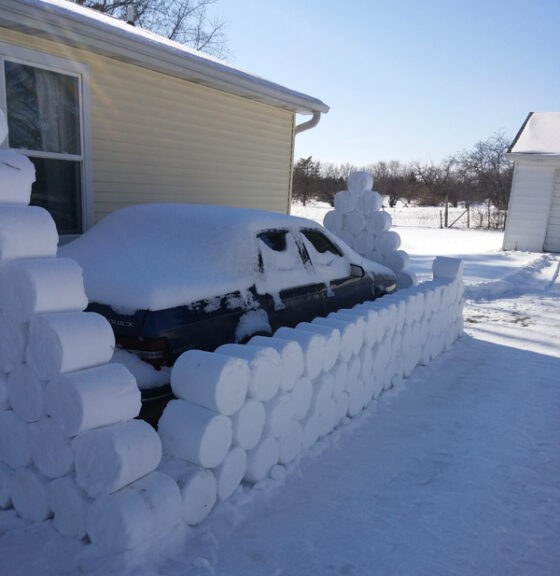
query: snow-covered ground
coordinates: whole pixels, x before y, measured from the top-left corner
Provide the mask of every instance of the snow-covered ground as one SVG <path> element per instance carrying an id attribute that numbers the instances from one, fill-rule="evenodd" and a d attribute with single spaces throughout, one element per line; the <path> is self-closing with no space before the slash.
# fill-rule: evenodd
<path id="1" fill-rule="evenodd" d="M 13 511 L 0 512 L 0 574 L 56 576 L 80 574 L 141 576 L 226 575 L 470 575 L 550 575 L 560 573 L 560 538 L 560 306 L 560 255 L 499 252 L 502 236 L 492 232 L 396 228 L 420 278 L 428 277 L 433 254 L 460 255 L 465 259 L 466 306 L 464 338 L 426 367 L 417 367 L 408 379 L 372 404 L 368 410 L 321 441 L 284 472 L 254 488 L 242 488 L 197 528 L 186 528 L 140 552 L 109 556 L 90 546 L 59 536 L 48 522 L 36 526 L 17 517 Z"/>

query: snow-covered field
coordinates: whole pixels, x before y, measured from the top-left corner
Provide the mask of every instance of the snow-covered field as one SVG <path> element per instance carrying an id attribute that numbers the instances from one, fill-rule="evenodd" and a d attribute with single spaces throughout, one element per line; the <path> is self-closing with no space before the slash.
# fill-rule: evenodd
<path id="1" fill-rule="evenodd" d="M 242 488 L 197 528 L 186 528 L 144 550 L 111 557 L 92 546 L 59 536 L 48 523 L 30 524 L 10 511 L 0 512 L 0 574 L 56 576 L 80 574 L 141 576 L 226 575 L 473 575 L 550 575 L 560 573 L 560 536 L 560 306 L 560 255 L 500 252 L 502 235 L 494 232 L 395 227 L 412 259 L 411 268 L 423 279 L 429 277 L 432 257 L 439 254 L 463 256 L 465 263 L 465 337 L 426 367 L 417 367 L 408 379 L 373 403 L 367 411 L 322 440 L 283 473 L 252 488 Z M 317 208 L 306 215 L 321 221 Z"/>

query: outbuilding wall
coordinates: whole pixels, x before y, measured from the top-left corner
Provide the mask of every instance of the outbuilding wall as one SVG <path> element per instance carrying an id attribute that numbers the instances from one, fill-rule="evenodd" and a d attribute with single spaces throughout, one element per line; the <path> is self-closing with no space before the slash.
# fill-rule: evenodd
<path id="1" fill-rule="evenodd" d="M 102 56 L 80 49 L 0 28 L 0 42 L 89 65 L 89 78 L 94 222 L 118 208 L 132 204 L 158 202 L 186 202 L 242 206 L 287 213 L 289 204 L 293 151 L 294 113 Z"/>
<path id="2" fill-rule="evenodd" d="M 545 240 L 550 214 L 555 175 L 558 168 L 557 164 L 528 159 L 521 159 L 516 161 L 503 245 L 504 250 L 542 251 Z"/>

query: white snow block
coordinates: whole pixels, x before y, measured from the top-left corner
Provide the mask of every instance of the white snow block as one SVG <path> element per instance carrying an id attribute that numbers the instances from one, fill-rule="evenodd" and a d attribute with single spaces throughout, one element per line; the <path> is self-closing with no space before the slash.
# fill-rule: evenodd
<path id="1" fill-rule="evenodd" d="M 356 252 L 361 255 L 365 255 L 370 253 L 374 248 L 376 240 L 376 236 L 372 233 L 366 229 L 361 232 L 354 237 L 353 247 Z"/>
<path id="2" fill-rule="evenodd" d="M 184 400 L 172 400 L 167 405 L 159 421 L 158 431 L 166 453 L 206 468 L 215 468 L 222 462 L 230 448 L 233 436 L 231 419 L 223 415 Z"/>
<path id="3" fill-rule="evenodd" d="M 339 358 L 346 363 L 354 353 L 355 345 L 355 338 L 358 337 L 356 331 L 357 329 L 355 323 L 351 320 L 341 317 L 331 317 L 333 316 L 327 318 L 317 317 L 312 320 L 311 324 L 334 327 L 338 328 L 340 335 L 340 347 Z"/>
<path id="4" fill-rule="evenodd" d="M 360 354 L 361 366 L 361 370 L 360 375 L 362 379 L 366 385 L 373 380 L 374 376 L 373 369 L 373 357 L 371 349 L 366 346 L 362 348 Z"/>
<path id="5" fill-rule="evenodd" d="M 372 231 L 379 235 L 384 232 L 389 230 L 392 225 L 392 219 L 389 213 L 384 211 L 377 211 L 372 214 L 368 219 L 367 225 L 367 229 Z"/>
<path id="6" fill-rule="evenodd" d="M 288 430 L 292 421 L 295 419 L 295 413 L 296 413 L 293 396 L 288 393 L 283 393 L 273 399 L 265 404 L 266 419 L 265 420 L 265 434 L 277 438 L 285 434 Z"/>
<path id="7" fill-rule="evenodd" d="M 284 465 L 288 464 L 294 460 L 303 450 L 303 439 L 304 435 L 303 428 L 300 422 L 296 421 L 293 421 L 290 426 L 289 430 L 282 436 L 278 440 L 279 455 L 278 462 Z"/>
<path id="8" fill-rule="evenodd" d="M 339 424 L 347 417 L 349 404 L 349 393 L 345 392 L 335 399 L 337 419 Z"/>
<path id="9" fill-rule="evenodd" d="M 248 362 L 242 358 L 226 356 L 200 350 L 189 350 L 181 355 L 175 363 L 171 372 L 171 386 L 176 396 L 228 416 L 233 414 L 239 410 L 245 401 L 248 389 L 250 373 Z"/>
<path id="10" fill-rule="evenodd" d="M 366 259 L 382 264 L 384 264 L 385 260 L 382 253 L 375 248 L 365 254 L 364 255 Z M 375 237 L 375 242 L 377 239 L 377 234 Z"/>
<path id="11" fill-rule="evenodd" d="M 322 413 L 319 414 L 319 437 L 322 438 L 332 432 L 338 422 L 337 411 L 337 407 L 335 401 L 331 398 Z"/>
<path id="12" fill-rule="evenodd" d="M 327 408 L 327 406 L 333 396 L 334 386 L 334 377 L 328 372 L 323 372 L 313 383 L 313 395 L 311 405 L 311 411 L 318 414 L 322 414 Z"/>
<path id="13" fill-rule="evenodd" d="M 26 422 L 33 422 L 42 418 L 45 413 L 44 393 L 46 385 L 46 381 L 41 381 L 33 370 L 24 364 L 15 368 L 9 375 L 7 385 L 10 404 L 15 413 Z"/>
<path id="14" fill-rule="evenodd" d="M 189 525 L 198 525 L 207 518 L 217 500 L 217 482 L 214 473 L 210 470 L 202 468 L 194 464 L 174 458 L 164 457 L 158 471 L 167 475 L 177 482 L 181 497 L 181 517 Z"/>
<path id="15" fill-rule="evenodd" d="M 273 337 L 262 336 L 258 335 L 253 337 L 246 346 L 269 346 L 275 349 L 280 355 L 283 367 L 283 374 L 282 381 L 280 385 L 280 390 L 288 391 L 292 389 L 298 379 L 302 376 L 304 369 L 304 361 L 303 350 L 298 342 L 281 339 Z"/>
<path id="16" fill-rule="evenodd" d="M 272 467 L 277 464 L 279 455 L 277 442 L 274 438 L 266 437 L 254 448 L 247 452 L 247 468 L 244 476 L 244 480 L 251 483 L 259 482 L 266 478 Z"/>
<path id="17" fill-rule="evenodd" d="M 417 285 L 417 278 L 413 271 L 405 271 L 404 272 L 400 272 L 396 274 L 397 279 L 397 283 L 399 290 L 410 288 Z"/>
<path id="18" fill-rule="evenodd" d="M 5 314 L 0 311 L 0 372 L 10 372 L 17 366 L 23 363 L 25 358 L 25 352 L 28 341 L 28 331 L 29 325 L 26 323 L 17 323 L 9 320 Z"/>
<path id="19" fill-rule="evenodd" d="M 53 520 L 53 524 L 56 530 L 62 535 L 78 539 L 84 538 L 87 534 L 87 516 L 92 500 L 88 498 L 85 492 L 77 485 L 74 477 L 69 475 L 56 479 L 50 482 L 47 493 L 48 503 L 54 514 Z"/>
<path id="20" fill-rule="evenodd" d="M 43 259 L 20 260 L 8 262 L 1 272 L 1 305 L 6 315 L 15 322 L 28 322 L 34 314 L 49 312 L 78 311 L 84 310 L 88 303 L 83 284 L 82 270 L 76 262 L 70 259 L 63 258 Z"/>
<path id="21" fill-rule="evenodd" d="M 310 413 L 302 423 L 303 431 L 303 449 L 307 450 L 317 442 L 319 438 L 320 424 L 319 415 L 315 413 Z"/>
<path id="22" fill-rule="evenodd" d="M 387 255 L 386 260 L 386 264 L 393 272 L 398 273 L 404 271 L 409 265 L 410 259 L 408 253 L 403 250 L 397 250 Z"/>
<path id="23" fill-rule="evenodd" d="M 352 233 L 355 237 L 363 231 L 366 225 L 366 220 L 362 212 L 355 210 L 344 214 L 343 229 L 345 229 Z"/>
<path id="24" fill-rule="evenodd" d="M 49 480 L 32 467 L 16 469 L 13 477 L 12 486 L 12 503 L 15 509 L 20 516 L 26 519 L 36 522 L 44 521 L 52 516 L 52 511 L 48 502 L 48 488 Z"/>
<path id="25" fill-rule="evenodd" d="M 93 312 L 62 312 L 35 316 L 30 322 L 28 347 L 26 351 L 26 363 L 33 368 L 41 380 L 50 380 L 59 374 L 108 363 L 111 359 L 115 346 L 114 334 L 108 321 L 102 316 Z"/>
<path id="26" fill-rule="evenodd" d="M 103 494 L 114 492 L 156 469 L 161 459 L 162 453 L 161 441 L 156 431 L 147 423 L 141 420 L 130 420 L 132 421 L 112 425 L 87 431 L 73 439 L 72 444 L 75 457 L 76 480 L 79 486 L 83 488 L 90 497 L 94 498 Z"/>
<path id="27" fill-rule="evenodd" d="M 343 216 L 342 212 L 335 210 L 331 210 L 324 215 L 323 222 L 323 226 L 328 230 L 335 234 L 343 228 L 344 222 Z"/>
<path id="28" fill-rule="evenodd" d="M 6 138 L 8 134 L 8 126 L 6 117 L 4 112 L 0 108 L 0 145 L 3 143 Z"/>
<path id="29" fill-rule="evenodd" d="M 160 472 L 155 471 L 115 493 L 102 496 L 93 502 L 89 508 L 87 519 L 87 531 L 92 543 L 110 552 L 120 552 L 133 549 L 161 538 L 179 525 L 181 521 L 181 495 L 176 482 L 168 476 Z"/>
<path id="30" fill-rule="evenodd" d="M 35 465 L 38 470 L 47 477 L 52 478 L 57 478 L 65 475 L 72 471 L 74 464 L 74 455 L 70 440 L 60 429 L 51 418 L 46 417 L 38 421 L 28 425 L 28 429 L 29 445 L 32 458 Z"/>
<path id="31" fill-rule="evenodd" d="M 241 409 L 231 417 L 233 437 L 232 444 L 245 450 L 249 450 L 255 447 L 259 442 L 262 436 L 265 424 L 266 414 L 263 403 L 254 399 L 248 399 Z"/>
<path id="32" fill-rule="evenodd" d="M 329 371 L 334 365 L 339 357 L 341 344 L 341 337 L 340 330 L 335 326 L 316 323 L 301 322 L 296 327 L 296 329 L 321 334 L 325 337 L 326 345 L 324 353 L 322 370 Z"/>
<path id="33" fill-rule="evenodd" d="M 138 415 L 141 407 L 141 394 L 134 377 L 124 365 L 116 363 L 110 363 L 100 366 L 63 374 L 50 381 L 46 388 L 45 397 L 46 410 L 64 433 L 69 436 L 75 436 L 90 429 L 133 419 Z"/>
<path id="34" fill-rule="evenodd" d="M 377 192 L 372 190 L 364 190 L 360 195 L 358 203 L 358 208 L 368 217 L 372 214 L 376 212 L 381 209 L 382 205 L 382 199 L 381 195 Z"/>
<path id="35" fill-rule="evenodd" d="M 335 194 L 333 202 L 334 202 L 334 207 L 336 211 L 342 213 L 340 214 L 345 214 L 355 210 L 357 205 L 357 201 L 358 199 L 356 194 L 347 190 L 343 190 Z"/>
<path id="36" fill-rule="evenodd" d="M 354 243 L 355 237 L 355 236 L 352 231 L 343 228 L 339 231 L 337 232 L 336 236 L 350 247 L 352 247 Z"/>
<path id="37" fill-rule="evenodd" d="M 249 347 L 242 344 L 225 344 L 216 349 L 215 353 L 247 360 L 249 368 L 248 395 L 260 401 L 265 401 L 269 400 L 275 396 L 280 386 L 283 376 L 283 367 L 279 353 L 273 348 L 269 346 L 260 347 L 254 346 Z"/>
<path id="38" fill-rule="evenodd" d="M 457 278 L 462 278 L 463 274 L 463 263 L 462 259 L 439 256 L 434 259 L 432 265 L 433 279 L 448 279 L 453 280 Z"/>
<path id="39" fill-rule="evenodd" d="M 227 500 L 239 486 L 246 472 L 247 466 L 247 455 L 245 451 L 239 447 L 233 447 L 229 452 L 224 460 L 214 471 L 217 483 L 217 488 L 218 498 L 221 502 Z"/>
<path id="40" fill-rule="evenodd" d="M 15 472 L 15 470 L 6 464 L 0 461 L 0 509 L 6 509 L 12 507 L 12 497 L 11 499 L 13 477 Z"/>
<path id="41" fill-rule="evenodd" d="M 381 234 L 378 238 L 376 247 L 380 252 L 386 256 L 391 253 L 399 249 L 401 241 L 400 237 L 398 233 L 392 230 L 387 230 Z"/>
<path id="42" fill-rule="evenodd" d="M 346 383 L 348 375 L 348 364 L 342 361 L 338 361 L 331 371 L 331 375 L 333 376 L 333 398 L 336 402 L 345 391 L 346 387 Z"/>
<path id="43" fill-rule="evenodd" d="M 8 377 L 6 373 L 0 372 L 0 411 L 7 410 L 11 407 L 10 406 L 8 395 L 7 381 Z"/>
<path id="44" fill-rule="evenodd" d="M 354 193 L 359 194 L 367 191 L 371 191 L 373 184 L 373 176 L 365 171 L 356 171 L 349 174 L 347 181 L 348 190 Z"/>
<path id="45" fill-rule="evenodd" d="M 58 235 L 54 221 L 49 213 L 43 208 L 35 206 L 0 205 L 0 261 L 28 258 L 43 258 L 56 256 L 58 243 Z"/>
<path id="46" fill-rule="evenodd" d="M 35 181 L 35 168 L 32 162 L 24 155 L 13 150 L 0 150 L 0 203 L 5 204 L 22 204 L 27 206 L 30 200 L 32 185 Z M 0 132 L 0 142 L 2 135 Z"/>
<path id="47" fill-rule="evenodd" d="M 305 369 L 304 370 L 304 375 L 311 379 L 315 378 L 322 370 L 324 363 L 324 357 L 327 346 L 326 338 L 322 334 L 285 327 L 281 327 L 275 332 L 274 337 L 286 340 L 296 341 L 301 347 L 303 352 Z"/>
<path id="48" fill-rule="evenodd" d="M 29 445 L 27 426 L 25 422 L 11 410 L 5 410 L 0 412 L 0 461 L 5 463 L 14 468 L 18 468 L 28 466 L 32 461 Z"/>
<path id="49" fill-rule="evenodd" d="M 358 354 L 364 342 L 366 323 L 364 313 L 354 309 L 341 309 L 328 315 L 329 319 L 348 321 L 349 320 L 353 322 L 354 328 L 354 334 L 352 342 L 353 348 L 353 354 Z"/>
<path id="50" fill-rule="evenodd" d="M 298 381 L 291 392 L 294 408 L 294 418 L 297 420 L 301 420 L 305 418 L 309 411 L 313 395 L 313 385 L 310 379 L 303 377 L 298 380 Z"/>

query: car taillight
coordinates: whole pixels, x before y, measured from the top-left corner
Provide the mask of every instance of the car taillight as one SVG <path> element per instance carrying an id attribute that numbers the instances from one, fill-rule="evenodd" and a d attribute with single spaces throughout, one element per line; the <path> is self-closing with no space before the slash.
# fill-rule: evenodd
<path id="1" fill-rule="evenodd" d="M 136 355 L 142 360 L 158 368 L 168 363 L 169 357 L 168 343 L 166 338 L 150 339 L 132 339 L 120 337 L 117 342 L 118 346 Z"/>

